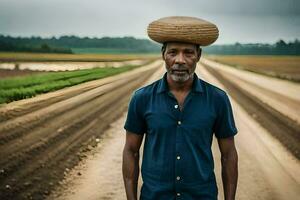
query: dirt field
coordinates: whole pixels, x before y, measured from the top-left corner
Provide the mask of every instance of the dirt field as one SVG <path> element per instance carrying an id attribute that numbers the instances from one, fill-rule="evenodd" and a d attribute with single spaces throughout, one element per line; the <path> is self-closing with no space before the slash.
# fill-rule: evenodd
<path id="1" fill-rule="evenodd" d="M 159 55 L 147 54 L 69 54 L 35 53 L 9 53 L 1 52 L 0 55 L 0 62 L 51 62 L 55 61 L 74 62 L 103 62 L 124 61 L 129 60 L 150 59 L 157 59 Z"/>
<path id="2" fill-rule="evenodd" d="M 231 65 L 235 67 L 271 76 L 277 77 L 294 81 L 300 82 L 300 56 L 242 56 L 208 56 L 209 59 L 226 64 Z"/>
<path id="3" fill-rule="evenodd" d="M 4 69 L 0 69 L 0 79 L 3 78 L 11 77 L 20 76 L 30 75 L 39 73 L 43 73 L 43 72 L 28 70 L 16 70 Z"/>
<path id="4" fill-rule="evenodd" d="M 70 62 L 22 62 L 14 63 L 12 62 L 0 63 L 0 69 L 8 69 L 13 70 L 16 68 L 16 64 L 21 72 L 21 70 L 43 71 L 69 71 L 87 69 L 97 68 L 114 67 L 116 68 L 125 66 L 130 65 L 144 65 L 154 60 L 150 59 L 143 59 L 141 60 L 117 61 L 115 62 L 74 62 L 76 61 Z"/>
<path id="5" fill-rule="evenodd" d="M 125 199 L 120 169 L 121 158 L 120 153 L 124 142 L 123 131 L 118 131 L 123 124 L 124 118 L 111 125 L 112 129 L 108 129 L 110 124 L 120 117 L 125 109 L 132 91 L 146 81 L 161 66 L 162 62 L 157 62 L 152 65 L 144 67 L 112 77 L 90 82 L 56 92 L 38 96 L 32 99 L 19 101 L 0 107 L 0 199 L 59 199 L 119 199 Z M 285 121 L 284 117 L 275 116 L 272 108 L 260 103 L 260 99 L 244 91 L 241 84 L 228 76 L 211 68 L 203 67 L 198 73 L 214 83 L 220 81 L 232 97 L 233 106 L 239 131 L 237 143 L 240 159 L 240 181 L 237 199 L 248 200 L 276 200 L 295 199 L 299 196 L 300 180 L 299 160 L 292 147 L 299 144 L 299 136 Z M 215 143 L 214 148 L 216 163 L 216 173 L 220 171 L 218 152 Z M 82 168 L 78 167 L 77 171 L 72 169 L 78 162 L 87 166 Z M 220 174 L 217 174 L 220 193 L 220 199 L 222 199 L 222 193 L 220 179 Z M 163 68 L 158 72 L 163 73 Z M 55 193 L 52 188 L 56 188 Z"/>
<path id="6" fill-rule="evenodd" d="M 145 80 L 162 62 L 152 64 L 127 73 L 91 82 L 74 87 L 40 96 L 29 100 L 24 100 L 12 103 L 8 105 L 0 107 L 0 167 L 0 199 L 43 199 L 57 182 L 63 178 L 65 172 L 83 158 L 85 152 L 91 150 L 97 143 L 97 139 L 108 126 L 112 122 L 120 115 L 126 106 L 132 91 L 145 81 Z"/>
<path id="7" fill-rule="evenodd" d="M 300 86 L 298 83 L 292 83 L 288 81 L 278 80 L 268 77 L 264 77 L 260 74 L 245 72 L 242 70 L 232 69 L 231 67 L 220 65 L 218 63 L 203 61 L 203 67 L 217 78 L 224 85 L 231 95 L 238 103 L 242 105 L 245 110 L 252 116 L 266 129 L 275 137 L 280 141 L 300 160 L 300 145 L 299 147 L 300 139 L 300 111 L 299 107 L 300 103 L 300 98 L 299 94 Z M 236 73 L 229 73 L 229 68 Z"/>

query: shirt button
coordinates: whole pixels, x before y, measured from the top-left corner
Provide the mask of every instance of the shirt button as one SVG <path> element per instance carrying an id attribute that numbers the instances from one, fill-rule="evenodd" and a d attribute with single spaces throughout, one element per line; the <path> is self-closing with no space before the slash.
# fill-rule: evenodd
<path id="1" fill-rule="evenodd" d="M 177 109 L 178 107 L 178 105 L 175 105 L 174 108 Z"/>
<path id="2" fill-rule="evenodd" d="M 177 192 L 177 196 L 180 196 L 182 194 L 178 193 Z"/>
<path id="3" fill-rule="evenodd" d="M 181 179 L 180 176 L 178 176 L 175 178 L 179 181 Z"/>
<path id="4" fill-rule="evenodd" d="M 179 156 L 177 156 L 177 160 L 180 160 L 181 157 Z"/>
<path id="5" fill-rule="evenodd" d="M 178 125 L 181 125 L 181 121 L 178 121 Z"/>

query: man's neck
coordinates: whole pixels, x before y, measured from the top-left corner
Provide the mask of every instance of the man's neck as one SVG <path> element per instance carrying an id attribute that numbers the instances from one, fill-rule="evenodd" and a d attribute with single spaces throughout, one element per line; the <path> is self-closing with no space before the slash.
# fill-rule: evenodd
<path id="1" fill-rule="evenodd" d="M 171 91 L 183 93 L 185 92 L 189 92 L 192 88 L 194 76 L 190 76 L 192 77 L 190 78 L 186 81 L 182 83 L 180 83 L 173 81 L 171 77 L 168 75 L 167 74 L 167 79 L 169 90 Z"/>

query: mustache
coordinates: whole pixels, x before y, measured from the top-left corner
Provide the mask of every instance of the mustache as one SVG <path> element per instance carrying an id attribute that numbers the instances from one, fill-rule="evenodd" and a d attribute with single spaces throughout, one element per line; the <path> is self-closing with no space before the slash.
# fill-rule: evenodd
<path id="1" fill-rule="evenodd" d="M 184 70 L 188 71 L 188 68 L 183 64 L 174 64 L 171 68 L 171 70 Z"/>

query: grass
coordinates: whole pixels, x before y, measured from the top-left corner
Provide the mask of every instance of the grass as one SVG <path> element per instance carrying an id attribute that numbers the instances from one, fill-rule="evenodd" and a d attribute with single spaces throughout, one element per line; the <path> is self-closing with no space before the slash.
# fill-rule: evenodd
<path id="1" fill-rule="evenodd" d="M 52 91 L 79 84 L 85 82 L 110 76 L 124 72 L 139 67 L 135 65 L 129 65 L 124 67 L 116 68 L 110 67 L 89 69 L 64 72 L 52 72 L 40 74 L 30 75 L 21 77 L 5 78 L 0 80 L 0 103 L 8 103 L 14 101 L 32 97 L 42 93 L 46 93 Z"/>
<path id="2" fill-rule="evenodd" d="M 108 54 L 109 53 L 103 54 L 66 54 L 44 53 L 24 53 L 0 52 L 0 62 L 51 62 L 55 61 L 76 62 L 106 62 L 134 60 L 151 59 L 155 59 L 159 57 L 161 55 L 157 54 L 118 54 L 114 53 Z"/>
<path id="3" fill-rule="evenodd" d="M 296 82 L 300 82 L 300 56 L 258 56 L 254 55 L 240 56 L 221 56 L 206 56 L 210 59 L 222 63 L 241 69 L 261 74 L 274 77 L 288 80 Z"/>

